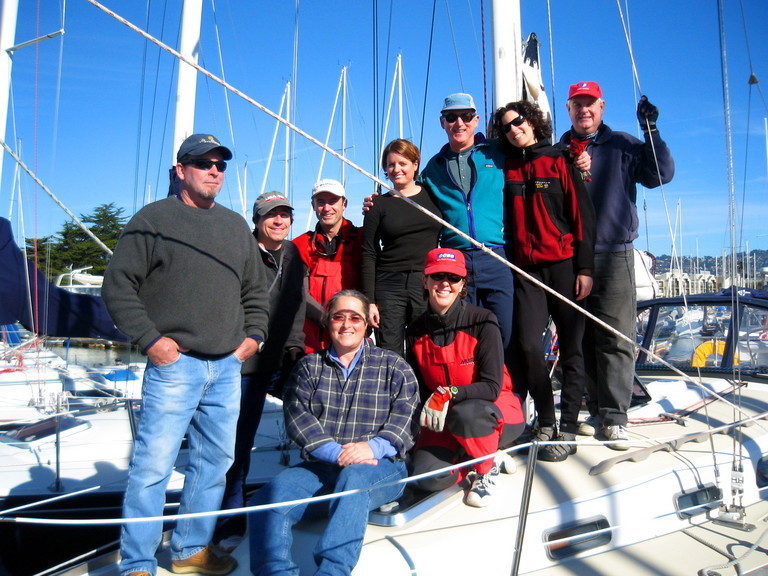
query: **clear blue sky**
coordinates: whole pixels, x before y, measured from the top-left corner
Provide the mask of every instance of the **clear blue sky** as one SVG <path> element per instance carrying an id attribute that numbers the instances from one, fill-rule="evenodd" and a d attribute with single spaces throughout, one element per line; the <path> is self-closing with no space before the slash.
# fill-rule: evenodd
<path id="1" fill-rule="evenodd" d="M 84 0 L 68 0 L 64 37 L 15 54 L 13 73 L 13 111 L 5 138 L 15 150 L 21 137 L 23 158 L 75 214 L 89 213 L 100 203 L 114 202 L 131 214 L 143 203 L 149 188 L 153 199 L 166 195 L 167 171 L 173 158 L 171 96 L 176 60 Z M 679 202 L 683 240 L 677 250 L 689 255 L 718 255 L 729 245 L 723 103 L 716 0 L 622 0 L 642 90 L 660 109 L 659 128 L 675 155 L 677 176 L 664 190 L 673 227 Z M 444 95 L 465 90 L 483 102 L 483 75 L 479 2 L 475 0 L 438 0 L 431 69 L 426 83 L 433 2 L 418 0 L 379 1 L 379 109 L 386 104 L 396 55 L 403 53 L 407 114 L 405 136 L 421 143 L 425 161 L 446 141 L 437 119 Z M 320 140 L 325 140 L 342 65 L 349 67 L 348 156 L 368 171 L 375 170 L 374 143 L 372 1 L 301 0 L 299 10 L 296 124 Z M 523 36 L 535 31 L 542 42 L 544 83 L 555 108 L 557 134 L 570 127 L 564 105 L 569 84 L 583 80 L 599 81 L 607 102 L 605 120 L 613 128 L 637 134 L 632 67 L 615 0 L 552 1 L 552 45 L 544 0 L 522 0 Z M 768 187 L 765 140 L 765 89 L 749 91 L 750 58 L 757 78 L 768 83 L 768 44 L 763 40 L 768 6 L 766 0 L 743 0 L 744 15 L 738 2 L 726 1 L 726 27 L 733 124 L 735 190 L 743 226 L 737 235 L 743 247 L 768 249 Z M 209 0 L 204 0 L 201 65 L 221 76 L 216 25 L 227 81 L 263 105 L 277 112 L 287 81 L 293 79 L 294 0 L 217 0 L 215 16 Z M 233 140 L 221 87 L 201 77 L 198 84 L 195 131 L 215 133 L 235 150 L 237 170 L 231 165 L 220 201 L 239 212 L 247 162 L 247 206 L 251 206 L 262 185 L 275 121 L 236 96 L 230 95 Z M 153 1 L 149 12 L 142 1 L 104 0 L 108 7 L 176 48 L 182 0 Z M 320 150 L 298 136 L 293 149 L 291 192 L 297 214 L 293 233 L 303 232 L 307 222 L 310 189 L 320 167 Z M 68 216 L 24 175 L 20 179 L 27 237 L 56 233 Z M 660 190 L 638 190 L 642 234 L 636 246 L 669 255 L 672 243 Z M 59 1 L 21 2 L 16 43 L 59 29 L 63 23 Z M 373 186 L 347 168 L 348 217 L 359 224 L 362 198 Z M 13 159 L 5 155 L 0 193 L 0 215 L 9 215 L 14 172 Z M 285 190 L 282 135 L 267 180 L 267 189 Z M 340 162 L 328 157 L 322 176 L 341 178 Z M 342 146 L 338 122 L 331 135 L 331 147 Z M 554 57 L 554 99 L 549 54 Z M 57 84 L 60 56 L 63 74 Z M 386 140 L 398 136 L 391 127 Z"/>

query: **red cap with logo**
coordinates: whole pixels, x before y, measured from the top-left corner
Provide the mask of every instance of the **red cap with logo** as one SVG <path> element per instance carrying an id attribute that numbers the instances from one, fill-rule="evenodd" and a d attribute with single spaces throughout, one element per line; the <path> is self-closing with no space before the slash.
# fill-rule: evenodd
<path id="1" fill-rule="evenodd" d="M 581 82 L 570 86 L 568 97 L 569 100 L 577 96 L 588 96 L 596 98 L 602 98 L 602 92 L 600 86 L 595 82 Z"/>
<path id="2" fill-rule="evenodd" d="M 430 251 L 427 255 L 425 263 L 424 274 L 428 275 L 441 272 L 459 275 L 462 277 L 467 277 L 467 272 L 464 255 L 461 251 L 448 248 L 438 248 Z"/>

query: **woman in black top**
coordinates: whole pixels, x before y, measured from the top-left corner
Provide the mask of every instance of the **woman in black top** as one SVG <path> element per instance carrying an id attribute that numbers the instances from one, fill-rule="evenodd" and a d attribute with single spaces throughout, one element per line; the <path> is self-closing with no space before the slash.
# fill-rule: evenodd
<path id="1" fill-rule="evenodd" d="M 377 329 L 376 335 L 379 346 L 404 355 L 404 336 L 406 326 L 425 309 L 422 293 L 422 272 L 426 254 L 437 245 L 442 225 L 391 192 L 373 198 L 373 206 L 366 212 L 363 227 L 362 264 L 363 291 L 371 300 L 371 325 Z M 382 166 L 396 191 L 419 204 L 437 216 L 442 216 L 424 183 L 416 182 L 420 163 L 420 153 L 415 145 L 405 139 L 395 139 L 387 145 L 382 154 Z"/>

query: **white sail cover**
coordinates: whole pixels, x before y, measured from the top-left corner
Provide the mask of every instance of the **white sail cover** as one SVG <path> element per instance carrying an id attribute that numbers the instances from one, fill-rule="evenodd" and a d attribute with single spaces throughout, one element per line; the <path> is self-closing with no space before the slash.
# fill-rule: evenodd
<path id="1" fill-rule="evenodd" d="M 523 84 L 523 99 L 536 103 L 545 115 L 545 117 L 551 120 L 551 108 L 544 88 L 539 57 L 539 48 L 540 44 L 535 33 L 531 33 L 526 41 L 523 45 L 523 64 L 522 68 Z"/>

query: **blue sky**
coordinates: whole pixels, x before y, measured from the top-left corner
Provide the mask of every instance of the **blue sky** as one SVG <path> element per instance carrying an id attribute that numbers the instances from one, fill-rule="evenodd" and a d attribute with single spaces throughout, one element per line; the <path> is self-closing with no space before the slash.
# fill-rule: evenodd
<path id="1" fill-rule="evenodd" d="M 90 213 L 98 204 L 114 202 L 131 214 L 149 197 L 164 197 L 172 158 L 172 94 L 176 60 L 84 0 L 67 1 L 63 37 L 14 54 L 12 112 L 5 139 L 24 159 L 75 214 Z M 668 209 L 659 190 L 638 190 L 642 234 L 636 246 L 669 255 L 672 241 L 666 210 L 674 228 L 679 204 L 678 251 L 685 255 L 719 255 L 729 245 L 726 164 L 717 4 L 714 0 L 621 0 L 642 90 L 660 109 L 659 127 L 676 160 L 676 178 L 663 189 Z M 372 1 L 300 0 L 298 15 L 292 0 L 217 0 L 214 13 L 210 0 L 204 0 L 201 64 L 220 77 L 222 61 L 228 82 L 276 113 L 288 79 L 296 82 L 295 124 L 322 141 L 326 137 L 342 66 L 348 66 L 349 94 L 346 154 L 363 168 L 382 176 L 374 159 L 374 74 Z M 406 117 L 404 135 L 421 144 L 425 162 L 446 140 L 437 120 L 443 96 L 454 91 L 471 92 L 483 113 L 483 68 L 479 2 L 475 0 L 438 0 L 430 70 L 427 74 L 433 2 L 418 0 L 379 0 L 378 44 L 379 48 L 379 112 L 387 102 L 396 55 L 403 54 Z M 615 0 L 551 1 L 552 45 L 544 0 L 522 0 L 523 37 L 535 31 L 542 43 L 544 85 L 554 106 L 557 134 L 570 127 L 564 105 L 569 84 L 585 79 L 600 82 L 607 104 L 604 120 L 615 129 L 637 134 L 632 66 Z M 741 247 L 768 249 L 768 181 L 766 177 L 765 94 L 747 85 L 750 72 L 768 83 L 768 46 L 763 37 L 768 5 L 764 0 L 726 1 L 725 18 L 733 130 L 735 190 L 741 226 L 736 235 Z M 222 88 L 201 77 L 198 82 L 195 131 L 215 133 L 236 153 L 220 201 L 241 213 L 243 189 L 250 207 L 261 188 L 276 121 L 236 96 L 230 94 L 228 116 Z M 42 236 L 58 231 L 68 216 L 24 175 L 15 185 L 13 160 L 5 154 L 0 192 L 0 214 L 8 217 L 13 201 L 13 224 L 19 229 L 17 188 L 21 191 L 26 236 Z M 182 0 L 154 1 L 149 9 L 141 1 L 104 0 L 105 5 L 175 48 Z M 310 189 L 320 170 L 321 151 L 299 136 L 294 142 L 289 190 L 296 208 L 295 235 L 307 228 Z M 62 16 L 59 2 L 25 0 L 20 7 L 16 43 L 62 28 Z M 346 168 L 350 219 L 361 223 L 360 204 L 373 186 L 363 177 Z M 265 189 L 287 190 L 284 181 L 285 152 L 280 134 Z M 330 157 L 324 162 L 323 177 L 341 178 L 340 161 Z M 294 22 L 298 21 L 298 72 L 293 76 Z M 330 146 L 341 148 L 339 121 L 331 131 Z M 386 140 L 397 137 L 392 120 Z M 554 59 L 554 99 L 549 55 Z"/>

